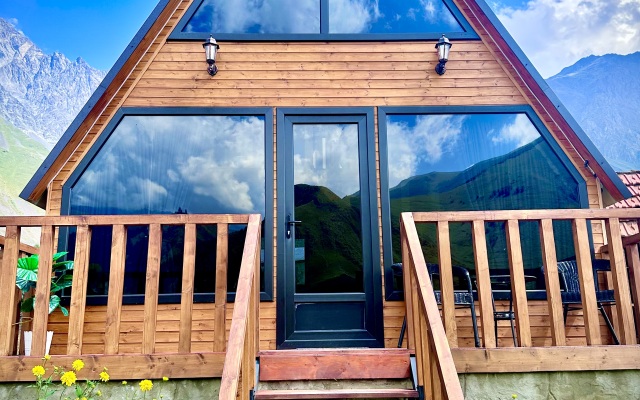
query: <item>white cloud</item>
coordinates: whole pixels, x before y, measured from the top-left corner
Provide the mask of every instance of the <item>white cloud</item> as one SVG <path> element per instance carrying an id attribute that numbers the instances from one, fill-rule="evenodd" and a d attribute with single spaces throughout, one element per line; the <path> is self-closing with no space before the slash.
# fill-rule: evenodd
<path id="1" fill-rule="evenodd" d="M 361 33 L 369 31 L 371 24 L 383 16 L 379 9 L 378 0 L 341 0 L 339 1 L 330 1 L 329 6 L 329 13 L 331 17 L 329 20 L 330 28 L 330 32 L 335 33 Z"/>
<path id="2" fill-rule="evenodd" d="M 496 143 L 515 143 L 519 147 L 529 143 L 540 137 L 540 134 L 525 114 L 517 114 L 514 121 L 512 124 L 503 126 L 497 134 L 492 137 L 492 141 Z"/>
<path id="3" fill-rule="evenodd" d="M 640 0 L 530 0 L 522 10 L 493 4 L 493 8 L 501 21 L 544 78 L 557 74 L 563 68 L 571 65 L 580 59 L 589 55 L 601 55 L 610 53 L 629 54 L 640 50 Z"/>
<path id="4" fill-rule="evenodd" d="M 389 186 L 393 187 L 403 180 L 414 175 L 418 168 L 419 163 L 423 162 L 431 164 L 437 163 L 443 155 L 454 148 L 462 132 L 462 125 L 466 117 L 461 115 L 422 115 L 416 117 L 416 124 L 410 128 L 407 124 L 395 122 L 389 122 L 387 127 L 388 137 L 389 177 Z"/>
<path id="5" fill-rule="evenodd" d="M 294 125 L 294 184 L 306 184 L 326 187 L 340 197 L 344 197 L 360 190 L 359 179 L 358 136 L 357 125 L 353 124 L 341 125 Z"/>

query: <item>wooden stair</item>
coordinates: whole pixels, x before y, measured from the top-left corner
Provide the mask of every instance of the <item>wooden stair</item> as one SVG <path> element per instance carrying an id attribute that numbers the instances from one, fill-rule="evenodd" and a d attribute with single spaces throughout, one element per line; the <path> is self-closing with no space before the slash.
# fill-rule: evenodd
<path id="1" fill-rule="evenodd" d="M 410 353 L 405 349 L 316 349 L 312 350 L 289 350 L 267 351 L 259 353 L 260 364 L 259 369 L 259 382 L 254 396 L 255 400 L 266 399 L 397 399 L 419 398 L 419 394 L 412 383 Z"/>

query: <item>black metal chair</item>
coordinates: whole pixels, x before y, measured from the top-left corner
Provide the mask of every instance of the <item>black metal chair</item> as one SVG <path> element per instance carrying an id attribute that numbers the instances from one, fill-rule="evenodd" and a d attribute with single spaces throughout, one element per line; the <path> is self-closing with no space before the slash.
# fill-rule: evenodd
<path id="1" fill-rule="evenodd" d="M 577 261 L 563 261 L 558 263 L 558 269 L 562 291 L 561 296 L 564 311 L 563 314 L 566 325 L 568 311 L 582 309 L 582 305 L 578 272 Z M 615 304 L 614 290 L 600 290 L 598 279 L 598 272 L 605 272 L 611 270 L 610 264 L 608 260 L 594 259 L 592 262 L 597 305 L 613 337 L 615 343 L 619 345 L 619 341 L 609 317 L 602 306 Z"/>
<path id="2" fill-rule="evenodd" d="M 453 277 L 458 279 L 458 286 L 461 290 L 454 290 L 454 303 L 457 308 L 470 308 L 474 337 L 475 346 L 480 348 L 480 341 L 478 331 L 477 320 L 472 283 L 469 273 L 467 269 L 459 266 L 452 266 L 452 273 Z M 427 268 L 432 284 L 434 281 L 434 277 L 439 276 L 439 264 L 428 263 Z M 398 348 L 402 347 L 407 321 L 405 316 L 401 330 L 398 344 Z M 434 290 L 434 294 L 438 305 L 442 305 L 441 290 Z M 402 263 L 393 264 L 392 268 L 395 272 L 402 269 Z"/>

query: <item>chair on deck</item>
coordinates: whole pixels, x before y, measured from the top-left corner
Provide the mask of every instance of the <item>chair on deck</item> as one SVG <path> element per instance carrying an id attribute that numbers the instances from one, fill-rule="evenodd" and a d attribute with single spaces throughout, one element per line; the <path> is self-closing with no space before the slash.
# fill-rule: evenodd
<path id="1" fill-rule="evenodd" d="M 478 331 L 477 320 L 472 283 L 469 273 L 467 269 L 459 266 L 452 266 L 452 274 L 454 278 L 454 283 L 456 278 L 458 279 L 458 287 L 463 288 L 460 290 L 454 290 L 454 303 L 457 308 L 470 308 L 474 337 L 475 346 L 480 348 L 480 343 Z M 427 268 L 432 284 L 435 276 L 439 276 L 439 265 L 428 263 Z M 402 347 L 407 321 L 405 316 L 401 330 L 398 344 L 398 348 Z M 434 290 L 434 294 L 438 305 L 442 304 L 441 290 Z M 394 272 L 402 269 L 402 263 L 392 265 Z"/>
<path id="2" fill-rule="evenodd" d="M 577 261 L 563 261 L 558 263 L 558 269 L 562 291 L 561 296 L 564 312 L 564 320 L 566 325 L 567 315 L 569 311 L 581 309 L 582 305 L 578 272 Z M 609 260 L 594 259 L 592 262 L 597 305 L 613 337 L 615 344 L 619 344 L 619 341 L 611 322 L 603 307 L 605 305 L 610 305 L 615 304 L 614 290 L 600 290 L 598 279 L 598 272 L 603 271 L 611 271 Z"/>

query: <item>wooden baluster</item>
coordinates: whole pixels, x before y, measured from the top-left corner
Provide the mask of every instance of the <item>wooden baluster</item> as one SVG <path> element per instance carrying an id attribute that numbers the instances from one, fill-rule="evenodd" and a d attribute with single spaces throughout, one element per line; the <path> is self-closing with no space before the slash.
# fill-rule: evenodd
<path id="1" fill-rule="evenodd" d="M 566 346 L 566 341 L 565 330 L 561 295 L 554 236 L 552 220 L 548 219 L 544 219 L 539 222 L 540 240 L 542 251 L 542 259 L 543 263 L 549 313 L 552 341 L 553 346 Z"/>
<path id="2" fill-rule="evenodd" d="M 619 331 L 617 334 L 621 345 L 636 345 L 636 334 L 633 319 L 633 314 L 626 263 L 624 257 L 624 251 L 622 243 L 619 219 L 615 218 L 605 220 L 609 249 L 611 272 L 612 273 L 614 294 L 616 303 Z"/>
<path id="3" fill-rule="evenodd" d="M 426 335 L 426 332 L 422 332 L 426 327 L 422 325 L 421 314 L 423 313 L 418 292 L 418 286 L 417 279 L 415 275 L 415 269 L 416 267 L 412 259 L 409 264 L 409 270 L 411 275 L 410 284 L 410 293 L 412 308 L 412 314 L 411 318 L 413 322 L 413 328 L 415 335 L 414 339 L 417 369 L 418 385 L 426 389 L 425 385 L 427 382 L 426 378 L 430 376 L 428 358 L 428 349 L 425 347 L 429 344 L 424 342 L 423 340 Z"/>
<path id="4" fill-rule="evenodd" d="M 517 220 L 509 220 L 506 224 L 507 247 L 511 279 L 511 287 L 513 303 L 515 314 L 518 342 L 521 347 L 531 347 L 532 342 L 525 279 L 520 236 L 519 224 Z"/>
<path id="5" fill-rule="evenodd" d="M 179 347 L 179 352 L 183 353 L 187 353 L 191 352 L 193 305 L 195 270 L 196 242 L 197 241 L 196 224 L 186 224 L 185 228 L 183 267 L 181 297 Z"/>
<path id="6" fill-rule="evenodd" d="M 81 355 L 83 342 L 84 323 L 88 277 L 90 255 L 91 239 L 92 232 L 89 226 L 84 225 L 77 227 L 76 238 L 76 248 L 75 253 L 70 308 L 68 338 L 67 347 L 67 354 L 72 355 Z"/>
<path id="7" fill-rule="evenodd" d="M 440 280 L 444 327 L 450 347 L 454 348 L 458 347 L 456 318 L 455 317 L 455 309 L 453 279 L 450 242 L 449 225 L 447 221 L 439 221 L 437 224 L 437 237 L 438 243 L 439 265 Z"/>
<path id="8" fill-rule="evenodd" d="M 601 340 L 598 311 L 597 307 L 593 273 L 586 220 L 584 219 L 575 219 L 573 222 L 573 232 L 581 294 L 585 324 L 585 331 L 588 345 L 601 345 Z"/>
<path id="9" fill-rule="evenodd" d="M 32 337 L 31 356 L 38 357 L 44 357 L 46 349 L 46 338 L 49 312 L 50 290 L 52 275 L 53 239 L 53 228 L 50 224 L 41 227 L 41 247 L 39 257 L 38 280 L 36 285 Z"/>
<path id="10" fill-rule="evenodd" d="M 636 336 L 640 335 L 640 255 L 638 249 L 638 243 L 629 245 L 625 248 L 627 260 L 629 267 L 629 276 L 631 285 L 634 307 L 636 330 Z"/>
<path id="11" fill-rule="evenodd" d="M 155 350 L 155 343 L 157 316 L 160 266 L 162 243 L 162 229 L 160 224 L 151 224 L 149 227 L 149 239 L 146 278 L 145 292 L 143 337 L 142 350 L 142 354 L 153 354 Z"/>
<path id="12" fill-rule="evenodd" d="M 111 259 L 110 263 L 109 280 L 108 299 L 105 324 L 105 354 L 109 355 L 118 354 L 119 350 L 119 341 L 122 307 L 126 254 L 127 230 L 124 225 L 114 225 L 112 231 Z"/>
<path id="13" fill-rule="evenodd" d="M 400 222 L 402 235 L 401 247 L 403 268 L 403 285 L 405 306 L 406 332 L 406 338 L 407 348 L 411 350 L 415 350 L 415 333 L 413 315 L 413 309 L 412 296 L 409 295 L 412 286 L 411 279 L 412 273 L 409 267 L 411 262 L 410 260 L 408 240 L 406 232 L 407 227 L 404 224 L 402 218 Z M 415 229 L 415 224 L 411 226 Z"/>
<path id="14" fill-rule="evenodd" d="M 439 400 L 447 398 L 443 394 L 443 387 L 441 379 L 439 364 L 439 360 L 437 358 L 437 353 L 433 341 L 430 339 L 428 344 L 430 357 L 430 364 L 431 378 L 432 396 L 433 400 Z M 431 333 L 429 336 L 432 337 Z"/>
<path id="15" fill-rule="evenodd" d="M 220 352 L 225 351 L 226 345 L 226 324 L 227 281 L 228 261 L 228 224 L 218 223 L 217 228 L 216 273 L 215 306 L 214 329 L 214 336 L 213 351 Z"/>
<path id="16" fill-rule="evenodd" d="M 21 228 L 17 226 L 7 226 L 6 229 L 4 246 L 0 274 L 0 301 L 0 310 L 4 310 L 0 315 L 0 356 L 8 356 L 13 355 L 13 350 L 15 346 L 15 321 L 17 316 L 18 298 L 14 295 L 16 286 L 17 264 L 20 251 L 20 244 Z"/>
<path id="17" fill-rule="evenodd" d="M 496 348 L 496 339 L 494 331 L 494 319 L 492 297 L 492 291 L 490 279 L 485 230 L 484 221 L 480 220 L 476 220 L 472 222 L 473 238 L 473 244 L 478 295 L 481 312 L 481 328 L 484 347 L 489 348 Z"/>

